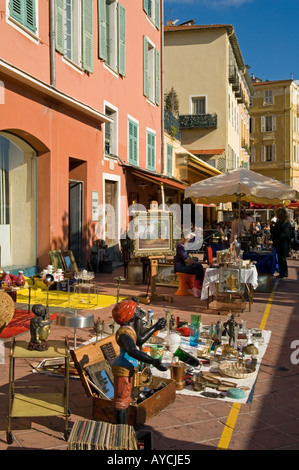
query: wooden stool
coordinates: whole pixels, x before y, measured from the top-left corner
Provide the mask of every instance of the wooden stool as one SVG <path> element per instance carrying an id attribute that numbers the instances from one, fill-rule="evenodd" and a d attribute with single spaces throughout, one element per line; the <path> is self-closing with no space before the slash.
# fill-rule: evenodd
<path id="1" fill-rule="evenodd" d="M 179 286 L 177 290 L 174 295 L 185 296 L 191 295 L 190 294 L 188 290 L 188 289 L 192 289 L 194 287 L 195 279 L 195 275 L 191 275 L 189 274 L 176 272 L 176 274 L 179 280 Z"/>

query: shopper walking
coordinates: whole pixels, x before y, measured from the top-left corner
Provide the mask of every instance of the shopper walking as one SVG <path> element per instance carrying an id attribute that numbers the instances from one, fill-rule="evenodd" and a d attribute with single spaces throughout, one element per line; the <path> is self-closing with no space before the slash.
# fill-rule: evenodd
<path id="1" fill-rule="evenodd" d="M 273 242 L 273 246 L 275 247 L 278 257 L 279 273 L 279 278 L 288 278 L 288 267 L 286 259 L 290 251 L 291 244 L 291 240 L 295 238 L 295 231 L 294 227 L 289 220 L 288 212 L 286 208 L 279 208 L 276 212 L 277 219 L 276 223 L 271 225 L 270 230 Z"/>

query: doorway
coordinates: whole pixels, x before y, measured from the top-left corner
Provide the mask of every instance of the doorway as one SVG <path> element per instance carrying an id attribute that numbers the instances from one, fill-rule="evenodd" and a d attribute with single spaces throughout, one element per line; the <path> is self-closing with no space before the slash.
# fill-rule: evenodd
<path id="1" fill-rule="evenodd" d="M 83 181 L 69 180 L 69 249 L 72 250 L 76 261 L 79 268 L 83 267 Z"/>

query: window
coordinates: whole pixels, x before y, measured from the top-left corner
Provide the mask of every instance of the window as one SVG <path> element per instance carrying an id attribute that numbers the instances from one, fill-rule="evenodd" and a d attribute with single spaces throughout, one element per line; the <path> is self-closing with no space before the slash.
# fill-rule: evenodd
<path id="1" fill-rule="evenodd" d="M 144 70 L 143 74 L 144 80 L 143 79 L 144 87 L 144 94 L 149 100 L 158 105 L 159 105 L 160 89 L 160 59 L 159 53 L 153 45 L 149 42 L 148 38 L 144 36 L 143 41 L 143 66 Z"/>
<path id="2" fill-rule="evenodd" d="M 202 96 L 198 97 L 193 97 L 191 98 L 192 104 L 192 114 L 196 115 L 201 114 L 206 114 L 206 97 Z"/>
<path id="3" fill-rule="evenodd" d="M 264 104 L 273 104 L 273 97 L 272 90 L 265 90 L 264 100 Z"/>
<path id="4" fill-rule="evenodd" d="M 158 0 L 143 0 L 143 8 L 147 15 L 159 30 L 160 27 L 160 1 Z"/>
<path id="5" fill-rule="evenodd" d="M 34 33 L 36 33 L 37 28 L 36 23 L 36 0 L 9 0 L 9 13 L 12 18 L 27 29 Z"/>
<path id="6" fill-rule="evenodd" d="M 56 49 L 76 65 L 90 72 L 93 72 L 93 4 L 92 0 L 84 0 L 80 2 L 79 0 L 55 0 L 55 31 Z"/>
<path id="7" fill-rule="evenodd" d="M 113 70 L 121 75 L 125 76 L 126 72 L 126 9 L 118 2 L 114 0 L 98 0 L 99 24 L 99 57 L 105 61 Z"/>
<path id="8" fill-rule="evenodd" d="M 172 176 L 172 168 L 173 152 L 173 148 L 171 145 L 167 144 L 167 156 L 166 169 L 166 173 L 168 176 Z"/>
<path id="9" fill-rule="evenodd" d="M 261 119 L 261 132 L 266 132 L 275 131 L 276 129 L 276 116 L 262 116 Z"/>
<path id="10" fill-rule="evenodd" d="M 134 122 L 133 120 L 129 119 L 128 122 L 128 157 L 129 163 L 134 165 L 138 165 L 138 123 Z"/>
<path id="11" fill-rule="evenodd" d="M 261 148 L 261 160 L 262 162 L 271 161 L 275 161 L 276 159 L 276 145 L 274 144 L 272 145 L 262 145 Z"/>
<path id="12" fill-rule="evenodd" d="M 153 132 L 149 131 L 147 131 L 147 169 L 150 170 L 155 171 L 155 152 L 156 140 L 156 136 Z"/>
<path id="13" fill-rule="evenodd" d="M 111 123 L 105 123 L 105 155 L 116 157 L 118 153 L 117 146 L 117 136 L 118 116 L 117 111 L 106 105 L 105 108 L 105 112 L 106 116 L 110 117 L 114 121 Z"/>

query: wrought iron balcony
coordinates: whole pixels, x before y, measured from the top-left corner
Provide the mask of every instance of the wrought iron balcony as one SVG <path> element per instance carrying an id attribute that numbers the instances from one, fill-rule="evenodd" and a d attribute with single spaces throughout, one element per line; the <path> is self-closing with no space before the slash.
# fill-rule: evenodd
<path id="1" fill-rule="evenodd" d="M 194 128 L 217 128 L 217 114 L 215 113 L 213 114 L 209 114 L 187 115 L 181 115 L 179 116 L 180 126 L 181 129 Z"/>
<path id="2" fill-rule="evenodd" d="M 164 126 L 165 130 L 169 133 L 169 135 L 176 139 L 180 140 L 180 122 L 177 118 L 167 111 L 165 109 L 164 114 Z"/>

